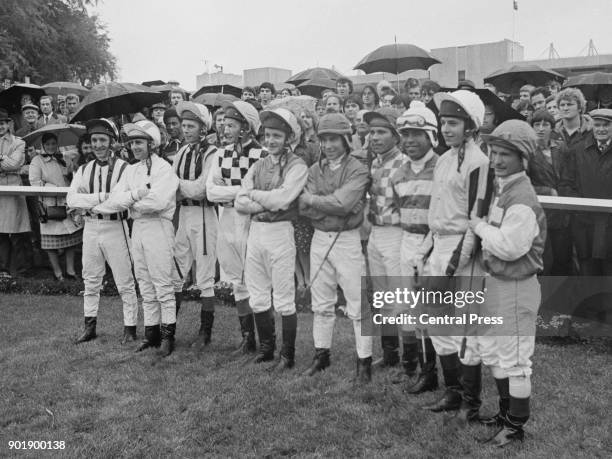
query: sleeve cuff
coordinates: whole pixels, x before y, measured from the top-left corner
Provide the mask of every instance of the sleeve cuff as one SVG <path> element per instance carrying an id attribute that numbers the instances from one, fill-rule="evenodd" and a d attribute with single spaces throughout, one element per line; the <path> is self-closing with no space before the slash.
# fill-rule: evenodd
<path id="1" fill-rule="evenodd" d="M 488 226 L 488 223 L 487 223 L 483 221 L 483 222 L 478 223 L 474 229 L 474 231 L 477 235 L 482 237 L 481 233 L 482 233 L 484 229 Z"/>

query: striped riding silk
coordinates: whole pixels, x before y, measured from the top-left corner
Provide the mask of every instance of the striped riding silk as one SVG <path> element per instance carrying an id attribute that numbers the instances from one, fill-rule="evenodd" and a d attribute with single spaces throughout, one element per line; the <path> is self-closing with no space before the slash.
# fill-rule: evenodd
<path id="1" fill-rule="evenodd" d="M 203 165 L 206 154 L 210 148 L 206 141 L 203 141 L 198 144 L 188 144 L 182 147 L 175 156 L 176 165 L 174 169 L 181 180 L 197 180 L 201 175 L 203 171 Z M 209 206 L 213 204 L 204 201 L 200 201 L 189 199 L 183 199 L 180 205 L 189 206 L 201 206 L 203 202 Z"/>
<path id="2" fill-rule="evenodd" d="M 434 170 L 438 157 L 435 155 L 425 163 L 423 169 L 417 173 L 411 167 L 409 162 L 403 165 L 395 174 L 391 179 L 396 204 L 399 209 L 400 219 L 400 225 L 404 231 L 411 233 L 425 235 L 429 232 L 428 219 L 428 210 L 430 205 Z"/>
<path id="3" fill-rule="evenodd" d="M 90 194 L 104 193 L 108 196 L 119 180 L 128 164 L 127 162 L 119 158 L 112 158 L 107 162 L 101 162 L 95 159 L 81 166 L 83 179 L 87 181 L 88 185 L 88 190 Z M 96 214 L 97 219 L 112 220 L 127 219 L 127 211 L 123 212 L 108 215 Z"/>

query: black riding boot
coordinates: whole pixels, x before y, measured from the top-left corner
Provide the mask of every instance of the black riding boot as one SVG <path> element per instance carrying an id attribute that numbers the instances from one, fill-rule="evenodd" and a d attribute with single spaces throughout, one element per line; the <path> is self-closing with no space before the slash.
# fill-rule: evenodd
<path id="1" fill-rule="evenodd" d="M 77 344 L 89 341 L 95 339 L 97 335 L 96 334 L 97 317 L 84 317 L 84 332 L 75 340 L 75 344 Z"/>
<path id="2" fill-rule="evenodd" d="M 401 365 L 402 363 L 402 371 L 390 381 L 394 384 L 400 384 L 409 381 L 416 376 L 419 360 L 419 351 L 417 342 L 403 343 L 403 351 Z"/>
<path id="3" fill-rule="evenodd" d="M 461 376 L 460 380 L 462 392 L 462 398 L 459 410 L 451 422 L 457 427 L 464 427 L 470 422 L 479 422 L 479 409 L 481 405 L 481 400 L 480 396 L 482 387 L 481 364 L 470 366 L 462 364 Z"/>
<path id="4" fill-rule="evenodd" d="M 252 313 L 244 316 L 240 316 L 239 319 L 242 337 L 242 340 L 239 346 L 236 350 L 232 352 L 232 355 L 239 356 L 241 355 L 254 353 L 257 351 L 255 333 L 255 326 L 254 317 Z"/>
<path id="5" fill-rule="evenodd" d="M 529 397 L 525 398 L 518 398 L 510 396 L 508 411 L 504 419 L 504 423 L 500 430 L 489 440 L 489 443 L 498 447 L 503 447 L 512 442 L 517 440 L 522 441 L 524 438 L 524 433 L 523 426 L 529 418 L 530 411 L 529 408 Z"/>
<path id="6" fill-rule="evenodd" d="M 386 336 L 382 335 L 381 338 L 381 344 L 383 352 L 383 358 L 375 362 L 374 366 L 378 368 L 389 368 L 394 367 L 400 362 L 398 350 L 399 344 L 399 338 L 397 335 L 393 336 Z"/>
<path id="7" fill-rule="evenodd" d="M 176 328 L 176 323 L 170 324 L 164 324 L 162 323 L 160 328 L 161 334 L 161 345 L 158 354 L 162 357 L 167 357 L 173 352 L 174 348 L 174 339 Z"/>
<path id="8" fill-rule="evenodd" d="M 124 345 L 132 341 L 137 341 L 136 328 L 138 327 L 134 326 L 124 326 L 124 332 L 121 344 Z"/>
<path id="9" fill-rule="evenodd" d="M 446 385 L 446 391 L 441 399 L 434 403 L 423 407 L 425 409 L 435 412 L 449 411 L 458 410 L 461 404 L 461 386 L 459 380 L 461 372 L 461 364 L 458 357 L 458 353 L 454 353 L 446 356 L 440 356 L 440 360 Z"/>
<path id="10" fill-rule="evenodd" d="M 275 367 L 274 366 L 275 371 L 282 371 L 293 368 L 295 355 L 295 345 L 297 329 L 297 313 L 286 316 L 282 316 L 282 346 L 280 354 L 280 359 Z"/>
<path id="11" fill-rule="evenodd" d="M 437 356 L 431 340 L 430 338 L 425 338 L 425 347 L 423 350 L 423 345 L 421 340 L 418 341 L 418 346 L 419 352 L 418 357 L 421 370 L 415 383 L 404 391 L 410 394 L 420 394 L 424 392 L 438 390 L 438 381 L 436 363 Z"/>
<path id="12" fill-rule="evenodd" d="M 365 358 L 357 358 L 356 365 L 356 372 L 354 377 L 353 382 L 358 385 L 363 385 L 367 384 L 371 382 L 372 374 L 372 357 Z"/>
<path id="13" fill-rule="evenodd" d="M 259 363 L 273 360 L 274 356 L 276 336 L 275 335 L 275 330 L 274 313 L 271 307 L 266 311 L 254 314 L 257 330 L 259 337 L 259 349 L 253 363 Z"/>
<path id="14" fill-rule="evenodd" d="M 490 417 L 480 418 L 479 421 L 482 425 L 497 427 L 502 427 L 508 410 L 510 401 L 509 388 L 509 378 L 500 378 L 502 379 L 495 378 L 495 381 L 499 396 L 499 412 Z"/>
<path id="15" fill-rule="evenodd" d="M 192 346 L 200 350 L 207 346 L 211 341 L 212 329 L 214 321 L 214 313 L 215 297 L 200 297 L 201 309 L 200 315 L 201 323 L 198 335 Z"/>
<path id="16" fill-rule="evenodd" d="M 141 343 L 136 350 L 136 352 L 142 351 L 150 347 L 159 347 L 161 339 L 160 330 L 160 325 L 155 325 L 153 326 L 145 326 L 145 335 L 144 339 Z"/>
<path id="17" fill-rule="evenodd" d="M 321 371 L 325 370 L 330 364 L 330 349 L 324 348 L 315 348 L 315 356 L 311 365 L 303 374 L 303 376 L 312 376 Z"/>

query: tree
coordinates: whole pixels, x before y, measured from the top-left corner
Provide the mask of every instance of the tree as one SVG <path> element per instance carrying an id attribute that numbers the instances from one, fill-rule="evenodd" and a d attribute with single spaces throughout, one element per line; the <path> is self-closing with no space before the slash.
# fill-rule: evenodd
<path id="1" fill-rule="evenodd" d="M 89 15 L 85 7 L 96 2 L 89 0 L 67 0 L 51 2 L 47 0 L 1 0 L 0 5 L 0 77 L 15 80 L 22 80 L 26 76 L 30 76 L 33 82 L 42 84 L 52 81 L 77 81 L 84 85 L 93 85 L 105 78 L 114 79 L 116 71 L 116 60 L 109 50 L 110 40 L 106 31 L 95 15 Z"/>

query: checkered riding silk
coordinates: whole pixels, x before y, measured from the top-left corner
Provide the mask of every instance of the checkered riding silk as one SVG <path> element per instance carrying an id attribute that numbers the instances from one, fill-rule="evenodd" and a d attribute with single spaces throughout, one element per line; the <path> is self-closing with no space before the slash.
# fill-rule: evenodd
<path id="1" fill-rule="evenodd" d="M 428 220 L 428 211 L 430 203 L 433 180 L 433 173 L 438 157 L 435 155 L 425 163 L 422 170 L 417 173 L 413 171 L 409 162 L 406 163 L 392 176 L 391 181 L 394 193 L 394 198 L 400 214 L 400 225 L 402 229 L 410 233 L 426 235 L 429 231 Z"/>
<path id="2" fill-rule="evenodd" d="M 176 155 L 175 160 L 176 165 L 174 169 L 180 179 L 193 181 L 198 179 L 201 175 L 203 171 L 203 163 L 210 147 L 206 141 L 203 141 L 198 144 L 188 144 L 182 147 Z M 200 206 L 203 202 L 191 199 L 183 199 L 181 202 L 182 205 L 191 206 Z M 213 205 L 211 202 L 204 201 L 208 206 Z M 216 152 L 216 148 L 212 153 Z"/>
<path id="3" fill-rule="evenodd" d="M 369 220 L 374 224 L 380 226 L 400 226 L 400 216 L 398 207 L 394 199 L 394 193 L 391 178 L 407 161 L 407 156 L 406 158 L 396 146 L 393 149 L 381 156 L 378 156 L 373 160 L 371 169 L 372 183 L 370 189 L 371 200 L 370 205 Z"/>
<path id="4" fill-rule="evenodd" d="M 242 186 L 242 180 L 248 171 L 250 167 L 260 159 L 267 156 L 267 152 L 260 147 L 257 143 L 252 142 L 243 147 L 242 154 L 238 154 L 233 147 L 231 149 L 227 148 L 223 149 L 223 153 L 219 158 L 219 165 L 222 177 L 226 185 L 238 186 Z"/>

